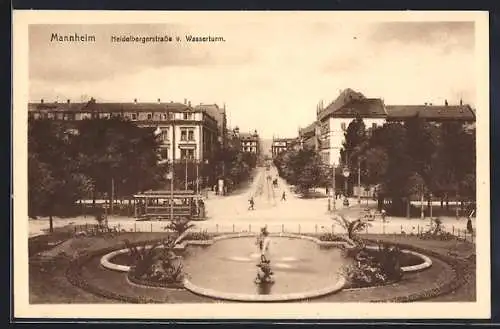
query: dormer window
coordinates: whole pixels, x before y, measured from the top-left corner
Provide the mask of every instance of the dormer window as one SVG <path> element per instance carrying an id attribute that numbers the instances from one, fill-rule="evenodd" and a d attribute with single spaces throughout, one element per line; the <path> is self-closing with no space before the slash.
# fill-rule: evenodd
<path id="1" fill-rule="evenodd" d="M 137 120 L 137 114 L 136 113 L 132 113 L 131 117 L 133 121 L 134 120 Z"/>
<path id="2" fill-rule="evenodd" d="M 147 120 L 151 120 L 152 118 L 152 113 L 148 113 L 147 116 Z"/>

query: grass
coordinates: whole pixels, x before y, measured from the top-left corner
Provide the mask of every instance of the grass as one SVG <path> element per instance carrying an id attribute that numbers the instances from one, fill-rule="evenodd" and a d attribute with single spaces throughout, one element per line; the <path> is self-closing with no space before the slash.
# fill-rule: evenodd
<path id="1" fill-rule="evenodd" d="M 29 240 L 30 255 L 29 274 L 29 281 L 30 303 L 118 303 L 118 302 L 93 295 L 71 285 L 65 277 L 65 271 L 71 258 L 82 252 L 102 249 L 107 247 L 124 245 L 123 240 L 127 239 L 133 242 L 156 239 L 166 237 L 169 233 L 122 233 L 115 237 L 93 237 L 71 238 L 57 245 L 50 245 L 61 241 L 67 235 L 57 232 L 51 235 L 33 238 Z M 428 270 L 408 275 L 399 286 L 369 288 L 356 291 L 342 291 L 336 294 L 312 300 L 316 302 L 338 301 L 343 302 L 357 302 L 383 299 L 389 294 L 398 296 L 409 292 L 413 292 L 434 286 L 453 277 L 453 272 L 448 265 L 436 259 L 433 266 Z M 153 288 L 133 288 L 126 282 L 124 274 L 105 270 L 100 267 L 97 258 L 83 268 L 83 273 L 88 280 L 102 287 L 121 293 L 140 294 L 146 290 L 151 291 L 152 297 L 160 299 L 167 303 L 214 302 L 214 300 L 194 295 L 187 291 L 177 290 L 166 291 Z M 402 243 L 448 255 L 452 251 L 455 258 L 464 260 L 475 254 L 475 245 L 468 242 L 452 240 L 448 241 L 421 240 L 414 236 L 363 234 L 362 238 L 397 243 Z M 475 267 L 472 266 L 467 273 L 468 279 L 465 284 L 451 294 L 436 297 L 428 301 L 474 301 L 476 297 L 475 278 Z"/>

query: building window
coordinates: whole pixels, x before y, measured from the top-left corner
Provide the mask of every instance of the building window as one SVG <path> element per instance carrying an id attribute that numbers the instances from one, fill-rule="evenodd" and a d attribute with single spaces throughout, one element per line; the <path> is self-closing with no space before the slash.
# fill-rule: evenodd
<path id="1" fill-rule="evenodd" d="M 194 132 L 193 130 L 189 130 L 188 133 L 188 140 L 190 141 L 194 141 Z"/>
<path id="2" fill-rule="evenodd" d="M 183 116 L 184 120 L 192 120 L 193 116 L 192 117 L 192 113 L 183 113 Z"/>
<path id="3" fill-rule="evenodd" d="M 376 123 L 372 123 L 372 129 L 376 129 L 377 128 L 377 124 Z"/>
<path id="4" fill-rule="evenodd" d="M 181 159 L 185 160 L 188 159 L 194 159 L 194 149 L 181 149 Z"/>
<path id="5" fill-rule="evenodd" d="M 132 115 L 132 120 L 135 120 L 133 121 L 137 120 L 137 115 L 138 114 L 134 113 Z"/>
<path id="6" fill-rule="evenodd" d="M 152 119 L 152 115 L 153 114 L 149 113 L 147 115 L 147 120 L 151 120 Z"/>
<path id="7" fill-rule="evenodd" d="M 161 152 L 161 155 L 163 159 L 168 159 L 168 148 L 163 148 Z"/>
<path id="8" fill-rule="evenodd" d="M 343 122 L 341 124 L 341 130 L 344 131 L 346 130 L 346 124 L 347 123 Z"/>
<path id="9" fill-rule="evenodd" d="M 168 120 L 168 114 L 164 113 L 163 115 L 162 113 L 162 120 Z"/>
<path id="10" fill-rule="evenodd" d="M 167 141 L 169 140 L 168 129 L 169 128 L 162 128 L 162 139 L 163 141 Z"/>
<path id="11" fill-rule="evenodd" d="M 186 141 L 187 139 L 187 130 L 183 129 L 181 131 L 181 141 Z"/>

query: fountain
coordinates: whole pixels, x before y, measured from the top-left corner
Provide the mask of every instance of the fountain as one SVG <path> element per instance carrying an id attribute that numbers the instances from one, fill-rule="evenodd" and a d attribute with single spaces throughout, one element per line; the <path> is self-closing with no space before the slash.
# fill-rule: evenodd
<path id="1" fill-rule="evenodd" d="M 352 261 L 344 258 L 339 248 L 325 248 L 319 240 L 311 237 L 284 233 L 270 235 L 264 227 L 256 239 L 255 234 L 247 233 L 217 237 L 209 247 L 195 246 L 189 246 L 184 253 L 184 264 L 188 277 L 184 282 L 185 288 L 197 294 L 224 300 L 259 302 L 302 300 L 321 296 L 341 290 L 345 283 L 341 270 L 344 265 Z M 255 243 L 258 247 L 257 253 L 255 249 Z"/>
<path id="2" fill-rule="evenodd" d="M 270 241 L 269 233 L 267 230 L 267 225 L 261 229 L 261 233 L 257 240 L 257 243 L 259 247 L 261 257 L 260 258 L 260 263 L 256 266 L 259 268 L 255 282 L 257 284 L 264 285 L 273 284 L 274 282 L 273 275 L 274 273 L 271 268 L 269 256 L 269 250 L 271 239 Z"/>

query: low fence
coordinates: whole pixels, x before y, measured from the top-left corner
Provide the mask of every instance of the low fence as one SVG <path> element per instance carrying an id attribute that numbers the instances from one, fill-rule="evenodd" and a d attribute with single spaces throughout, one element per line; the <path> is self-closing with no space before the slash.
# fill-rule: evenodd
<path id="1" fill-rule="evenodd" d="M 339 225 L 334 223 L 330 224 L 300 223 L 259 223 L 257 222 L 249 224 L 237 223 L 216 223 L 208 221 L 202 222 L 194 222 L 195 226 L 189 231 L 197 232 L 224 233 L 244 233 L 242 232 L 256 233 L 260 232 L 261 228 L 265 226 L 270 233 L 314 234 L 345 234 L 345 230 Z M 124 222 L 112 223 L 106 228 L 101 227 L 97 224 L 74 225 L 75 232 L 83 232 L 94 233 L 106 231 L 117 233 L 130 232 L 168 232 L 166 228 L 168 221 L 159 222 L 155 221 L 151 222 L 125 221 Z M 408 235 L 419 236 L 423 238 L 432 236 L 429 225 L 390 225 L 390 223 L 370 223 L 372 224 L 356 234 L 363 235 L 369 234 L 386 235 Z M 454 238 L 465 241 L 475 242 L 475 232 L 469 232 L 464 228 L 452 225 L 450 226 L 441 228 L 441 235 L 445 238 Z"/>

